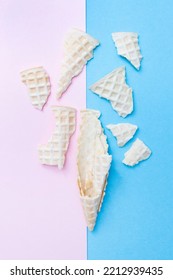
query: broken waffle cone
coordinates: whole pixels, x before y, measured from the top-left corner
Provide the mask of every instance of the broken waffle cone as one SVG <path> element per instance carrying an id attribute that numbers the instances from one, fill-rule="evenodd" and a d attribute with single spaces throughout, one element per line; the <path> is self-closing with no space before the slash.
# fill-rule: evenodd
<path id="1" fill-rule="evenodd" d="M 140 66 L 140 61 L 141 63 L 142 56 L 140 52 L 140 48 L 138 42 L 138 34 L 133 32 L 114 32 L 116 33 L 112 33 L 112 38 L 114 42 L 117 49 L 118 54 L 126 58 L 135 68 L 139 70 Z"/>
<path id="2" fill-rule="evenodd" d="M 115 136 L 117 139 L 117 144 L 119 147 L 123 147 L 130 139 L 132 139 L 137 129 L 137 126 L 129 123 L 121 123 L 114 125 L 115 124 L 111 124 L 107 125 L 107 128 L 110 129 L 114 137 Z"/>
<path id="3" fill-rule="evenodd" d="M 151 154 L 151 150 L 144 144 L 144 142 L 139 139 L 137 139 L 132 145 L 130 149 L 125 153 L 125 157 L 123 161 L 124 164 L 126 165 L 133 166 L 137 164 L 141 161 L 145 160 L 149 158 Z"/>
<path id="4" fill-rule="evenodd" d="M 125 67 L 120 67 L 111 72 L 95 83 L 89 88 L 93 91 L 93 92 L 101 97 L 105 98 L 110 101 L 113 108 L 120 116 L 125 117 L 133 111 L 133 106 L 132 89 L 126 84 L 125 77 Z"/>
<path id="5" fill-rule="evenodd" d="M 95 225 L 98 211 L 100 202 L 100 195 L 93 197 L 84 196 L 80 196 L 80 198 L 82 205 L 84 213 L 88 228 L 91 232 L 93 230 Z"/>
<path id="6" fill-rule="evenodd" d="M 80 196 L 86 221 L 89 229 L 92 231 L 95 225 L 98 213 L 100 210 L 104 195 L 107 182 L 107 178 L 109 171 L 112 158 L 108 153 L 108 146 L 106 141 L 106 137 L 103 132 L 100 122 L 98 119 L 100 115 L 100 111 L 88 110 L 82 110 L 81 113 L 81 119 L 80 134 L 78 140 L 78 153 L 77 157 L 78 175 L 78 184 L 80 192 Z"/>
<path id="7" fill-rule="evenodd" d="M 93 51 L 99 44 L 98 40 L 95 39 L 88 34 L 79 30 L 75 29 L 72 29 L 67 35 L 64 45 L 64 55 L 63 60 L 60 71 L 60 75 L 59 79 L 58 84 L 57 98 L 60 98 L 72 82 L 72 78 L 78 75 L 82 70 L 84 66 L 87 62 L 89 60 L 93 57 Z"/>
<path id="8" fill-rule="evenodd" d="M 38 149 L 39 159 L 42 164 L 58 166 L 59 169 L 62 169 L 64 165 L 66 153 L 69 145 L 70 138 L 74 132 L 75 130 L 75 114 L 76 110 L 74 108 L 57 106 L 53 106 L 52 109 L 53 112 L 55 117 L 55 128 L 54 130 L 51 138 L 46 145 L 40 145 Z"/>
<path id="9" fill-rule="evenodd" d="M 50 87 L 51 89 L 50 80 L 48 75 L 46 72 L 43 67 L 35 67 L 21 72 L 21 79 L 23 83 L 27 86 L 29 95 L 31 100 L 32 105 L 36 108 L 40 110 L 44 109 L 43 108 L 43 107 L 47 101 L 48 97 L 50 93 Z"/>

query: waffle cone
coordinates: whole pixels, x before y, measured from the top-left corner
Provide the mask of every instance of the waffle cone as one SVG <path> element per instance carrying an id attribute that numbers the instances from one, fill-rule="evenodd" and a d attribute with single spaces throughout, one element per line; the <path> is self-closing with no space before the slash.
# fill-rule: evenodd
<path id="1" fill-rule="evenodd" d="M 112 157 L 108 153 L 108 146 L 106 141 L 106 137 L 103 132 L 100 122 L 97 118 L 100 116 L 100 112 L 92 110 L 85 110 L 81 112 L 81 119 L 80 134 L 78 140 L 78 154 L 77 158 L 78 174 L 78 184 L 80 191 L 80 195 L 85 216 L 88 227 L 92 231 L 96 222 L 97 215 L 100 209 L 103 199 L 107 182 L 107 178 L 109 170 Z"/>
<path id="2" fill-rule="evenodd" d="M 47 101 L 48 97 L 50 93 L 50 87 L 51 89 L 49 77 L 45 70 L 44 71 L 43 67 L 35 67 L 37 68 L 32 68 L 21 72 L 21 78 L 23 83 L 27 86 L 29 95 L 31 100 L 32 105 L 36 108 L 40 110 L 42 110 L 43 107 Z"/>
<path id="3" fill-rule="evenodd" d="M 144 144 L 144 142 L 139 139 L 136 139 L 136 140 L 132 145 L 130 149 L 125 153 L 125 156 L 123 162 L 126 165 L 133 166 L 144 160 L 148 159 L 149 158 L 151 154 L 151 150 Z"/>
<path id="4" fill-rule="evenodd" d="M 114 42 L 117 49 L 118 54 L 126 58 L 135 68 L 139 70 L 142 57 L 139 46 L 138 41 L 138 34 L 133 32 L 115 32 L 117 33 L 112 33 L 112 38 Z"/>
<path id="5" fill-rule="evenodd" d="M 134 134 L 136 133 L 137 127 L 138 126 L 128 123 L 121 123 L 114 125 L 115 124 L 111 124 L 107 125 L 107 128 L 111 130 L 112 134 L 117 138 L 117 144 L 119 147 L 123 147 L 129 140 L 133 138 Z"/>
<path id="6" fill-rule="evenodd" d="M 99 43 L 96 39 L 95 39 L 86 33 L 76 29 L 72 29 L 68 34 L 65 41 L 64 46 L 64 56 L 60 71 L 60 75 L 59 79 L 58 84 L 57 98 L 60 98 L 72 82 L 72 78 L 78 75 L 82 70 L 84 66 L 87 62 L 89 60 L 93 57 L 93 49 L 100 44 Z"/>
<path id="7" fill-rule="evenodd" d="M 121 67 L 116 69 L 102 78 L 91 86 L 90 89 L 96 94 L 110 101 L 113 108 L 120 116 L 125 117 L 133 111 L 133 106 L 132 89 L 126 84 L 125 79 L 125 67 Z"/>
<path id="8" fill-rule="evenodd" d="M 75 130 L 75 109 L 68 107 L 53 106 L 52 108 L 55 118 L 55 128 L 54 130 L 51 138 L 46 145 L 40 145 L 38 151 L 39 155 L 39 159 L 42 164 L 59 166 L 57 168 L 62 169 L 64 165 L 66 153 L 69 145 L 70 138 L 74 132 Z"/>

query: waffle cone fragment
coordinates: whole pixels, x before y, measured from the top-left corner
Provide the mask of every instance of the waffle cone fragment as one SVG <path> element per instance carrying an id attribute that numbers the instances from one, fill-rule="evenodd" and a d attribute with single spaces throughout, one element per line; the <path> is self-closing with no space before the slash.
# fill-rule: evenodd
<path id="1" fill-rule="evenodd" d="M 137 69 L 139 70 L 142 57 L 139 46 L 138 41 L 138 34 L 133 32 L 115 32 L 117 33 L 112 33 L 112 38 L 114 42 L 117 49 L 118 54 L 124 57 L 128 60 L 129 60 L 132 65 Z"/>
<path id="2" fill-rule="evenodd" d="M 22 81 L 28 88 L 28 90 L 32 105 L 36 108 L 40 110 L 42 110 L 43 107 L 47 101 L 48 97 L 50 93 L 50 89 L 51 87 L 49 77 L 43 67 L 35 67 L 37 68 L 32 68 L 21 72 L 21 77 Z"/>
<path id="3" fill-rule="evenodd" d="M 78 140 L 78 153 L 77 157 L 78 175 L 78 184 L 80 192 L 81 203 L 82 203 L 84 213 L 89 230 L 93 231 L 96 221 L 97 215 L 100 210 L 104 195 L 107 182 L 107 178 L 112 158 L 108 153 L 108 146 L 106 141 L 106 137 L 103 132 L 100 122 L 98 119 L 100 115 L 100 111 L 88 110 L 82 110 L 81 113 L 81 119 L 80 134 Z"/>
<path id="4" fill-rule="evenodd" d="M 54 130 L 51 138 L 46 145 L 40 145 L 38 149 L 39 159 L 42 164 L 58 166 L 59 169 L 62 169 L 64 165 L 66 153 L 69 145 L 70 138 L 74 132 L 75 130 L 75 112 L 76 112 L 74 108 L 67 107 L 53 106 L 52 109 L 53 112 L 55 117 L 55 128 Z"/>
<path id="5" fill-rule="evenodd" d="M 145 160 L 150 157 L 151 153 L 151 150 L 139 139 L 137 139 L 132 145 L 130 149 L 125 153 L 125 157 L 123 161 L 124 164 L 126 165 L 133 166 L 137 164 L 141 161 Z"/>
<path id="6" fill-rule="evenodd" d="M 105 98 L 110 101 L 113 108 L 120 116 L 125 117 L 133 111 L 133 106 L 132 89 L 126 84 L 125 77 L 125 67 L 120 67 L 105 76 L 90 87 L 90 89 L 101 97 Z"/>
<path id="7" fill-rule="evenodd" d="M 86 33 L 76 29 L 72 29 L 68 34 L 65 41 L 64 46 L 64 56 L 63 61 L 61 67 L 59 80 L 58 85 L 57 98 L 60 98 L 61 96 L 66 90 L 71 83 L 73 77 L 77 76 L 82 70 L 84 66 L 87 62 L 89 60 L 93 57 L 93 49 L 97 47 L 99 44 L 98 40 L 95 39 Z"/>
<path id="8" fill-rule="evenodd" d="M 117 144 L 119 147 L 123 147 L 134 135 L 137 129 L 137 126 L 129 123 L 121 123 L 114 125 L 115 124 L 111 124 L 107 125 L 107 128 L 111 130 L 112 134 L 117 138 Z"/>

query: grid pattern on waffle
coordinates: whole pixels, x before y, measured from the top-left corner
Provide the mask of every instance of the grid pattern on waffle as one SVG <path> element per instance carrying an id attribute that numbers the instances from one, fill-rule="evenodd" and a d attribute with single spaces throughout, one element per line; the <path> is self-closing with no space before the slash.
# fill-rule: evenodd
<path id="1" fill-rule="evenodd" d="M 89 35 L 81 31 L 77 30 L 74 29 L 73 31 L 69 33 L 68 37 L 66 39 L 64 46 L 65 51 L 64 54 L 64 58 L 63 63 L 61 67 L 61 71 L 59 80 L 58 85 L 57 98 L 61 97 L 62 94 L 67 88 L 70 84 L 73 77 L 78 75 L 82 70 L 84 66 L 87 62 L 89 60 L 93 57 L 93 50 L 99 43 L 98 41 L 93 38 Z"/>
<path id="2" fill-rule="evenodd" d="M 132 145 L 130 149 L 125 153 L 125 157 L 123 161 L 124 164 L 131 166 L 133 166 L 137 164 L 141 161 L 146 160 L 151 154 L 151 150 L 139 139 L 137 139 Z"/>
<path id="3" fill-rule="evenodd" d="M 89 110 L 85 112 L 81 112 L 81 116 L 82 120 L 81 119 L 80 133 L 78 141 L 78 152 L 77 159 L 80 179 L 84 194 L 87 195 L 89 194 L 90 188 L 93 188 L 93 180 L 91 179 L 92 184 L 87 183 L 90 179 L 90 174 L 92 177 L 93 171 L 93 166 L 95 161 L 95 157 L 100 153 L 101 154 L 107 153 L 108 146 L 107 145 L 106 140 L 106 136 L 103 135 L 103 131 L 99 120 L 98 119 L 97 115 L 93 112 Z"/>
<path id="4" fill-rule="evenodd" d="M 90 89 L 101 97 L 108 99 L 110 101 L 113 108 L 120 116 L 125 117 L 133 111 L 133 106 L 132 89 L 126 84 L 125 79 L 125 68 L 123 67 L 119 67 L 121 68 L 116 69 L 98 81 L 90 87 Z"/>
<path id="5" fill-rule="evenodd" d="M 32 68 L 21 72 L 21 78 L 23 83 L 27 86 L 30 98 L 32 103 L 34 107 L 40 110 L 42 110 L 42 109 L 46 102 L 50 93 L 50 88 L 51 88 L 49 76 L 43 68 L 44 67 L 35 67 L 37 68 Z"/>
<path id="6" fill-rule="evenodd" d="M 112 37 L 116 47 L 117 47 L 117 50 L 118 54 L 124 57 L 131 62 L 132 65 L 137 69 L 141 68 L 140 67 L 140 64 L 142 57 L 138 43 L 138 35 L 137 33 L 129 32 L 118 32 L 116 33 L 112 33 Z"/>
<path id="7" fill-rule="evenodd" d="M 100 155 L 96 157 L 95 162 L 95 164 L 93 170 L 93 181 L 94 187 L 100 195 L 100 201 L 98 209 L 98 213 L 101 209 L 101 208 L 105 194 L 105 192 L 107 184 L 107 178 L 109 174 L 109 171 L 112 159 L 112 156 L 107 154 L 103 154 L 105 155 Z"/>
<path id="8" fill-rule="evenodd" d="M 117 144 L 119 147 L 123 147 L 134 135 L 137 129 L 137 126 L 129 123 L 119 123 L 121 124 L 112 125 L 114 124 L 107 125 L 107 128 L 111 130 L 112 134 L 117 138 Z"/>
<path id="9" fill-rule="evenodd" d="M 96 219 L 100 203 L 100 196 L 92 197 L 93 198 L 84 197 L 80 196 L 81 201 L 84 213 L 88 228 L 92 231 L 94 228 L 96 221 Z"/>
<path id="10" fill-rule="evenodd" d="M 94 186 L 97 190 L 102 192 L 104 189 L 106 180 L 105 175 L 108 174 L 112 158 L 112 156 L 111 156 L 107 154 L 103 155 L 98 155 L 95 160 L 95 164 L 93 168 L 93 174 L 94 180 L 93 178 Z"/>
<path id="11" fill-rule="evenodd" d="M 70 138 L 74 132 L 75 130 L 75 109 L 71 108 L 62 107 L 54 106 L 52 109 L 54 113 L 55 119 L 55 128 L 51 138 L 46 145 L 40 145 L 38 151 L 39 155 L 39 159 L 42 164 L 50 165 L 54 165 L 58 166 L 59 169 L 62 169 L 64 165 L 65 160 L 65 156 L 69 145 Z"/>
<path id="12" fill-rule="evenodd" d="M 103 199 L 107 182 L 107 178 L 112 158 L 107 152 L 108 146 L 106 141 L 106 137 L 103 132 L 100 122 L 97 118 L 101 115 L 98 111 L 90 110 L 86 110 L 81 112 L 81 117 L 82 119 L 80 128 L 80 132 L 78 142 L 78 153 L 77 157 L 78 173 L 78 181 L 80 192 L 82 204 L 87 224 L 89 229 L 93 230 L 96 221 L 97 215 L 100 209 Z"/>

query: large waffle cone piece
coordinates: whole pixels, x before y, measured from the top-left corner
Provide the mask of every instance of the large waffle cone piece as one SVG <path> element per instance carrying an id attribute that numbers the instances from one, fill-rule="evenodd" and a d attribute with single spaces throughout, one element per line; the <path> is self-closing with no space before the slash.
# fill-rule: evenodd
<path id="1" fill-rule="evenodd" d="M 75 130 L 75 112 L 76 112 L 74 108 L 67 107 L 53 106 L 52 108 L 55 118 L 55 128 L 54 130 L 51 138 L 46 145 L 40 145 L 38 149 L 39 157 L 39 159 L 42 164 L 58 166 L 59 169 L 62 169 L 64 165 L 66 153 L 69 145 L 70 138 L 74 132 Z"/>
<path id="2" fill-rule="evenodd" d="M 132 89 L 126 84 L 125 77 L 125 67 L 120 67 L 111 72 L 95 83 L 90 87 L 90 89 L 101 97 L 105 98 L 110 101 L 113 108 L 120 116 L 125 117 L 133 111 L 133 106 Z"/>
<path id="3" fill-rule="evenodd" d="M 93 231 L 96 221 L 98 212 L 99 212 L 103 199 L 107 182 L 107 178 L 112 158 L 108 153 L 108 147 L 104 133 L 99 120 L 100 112 L 92 110 L 85 110 L 81 112 L 81 119 L 80 134 L 78 140 L 78 154 L 77 158 L 78 174 L 78 183 L 80 191 L 80 195 L 83 208 L 87 224 L 89 229 Z"/>
<path id="4" fill-rule="evenodd" d="M 130 139 L 132 139 L 137 129 L 137 126 L 129 123 L 121 123 L 114 125 L 115 124 L 111 124 L 107 125 L 107 128 L 111 130 L 112 134 L 117 138 L 117 144 L 119 147 L 123 147 Z"/>
<path id="5" fill-rule="evenodd" d="M 140 61 L 141 63 L 142 56 L 140 52 L 140 48 L 138 42 L 138 34 L 133 32 L 119 32 L 115 33 L 112 33 L 112 37 L 114 42 L 117 49 L 118 54 L 126 58 L 135 68 L 139 70 L 140 66 Z"/>
<path id="6" fill-rule="evenodd" d="M 123 161 L 124 164 L 126 165 L 133 166 L 137 164 L 141 161 L 145 160 L 150 157 L 151 153 L 151 151 L 144 143 L 144 142 L 139 139 L 137 139 L 132 145 L 130 149 L 125 153 L 125 157 Z"/>
<path id="7" fill-rule="evenodd" d="M 93 49 L 97 46 L 99 45 L 99 41 L 95 39 L 86 33 L 76 29 L 72 29 L 68 34 L 65 41 L 64 46 L 64 56 L 60 72 L 60 75 L 58 85 L 57 98 L 60 98 L 63 93 L 64 93 L 71 83 L 73 77 L 77 76 L 82 70 L 84 66 L 87 62 L 89 60 L 93 57 Z"/>
<path id="8" fill-rule="evenodd" d="M 44 67 L 35 67 L 37 68 L 32 68 L 21 72 L 21 79 L 23 83 L 27 86 L 29 95 L 31 100 L 32 105 L 36 108 L 40 110 L 44 109 L 43 108 L 43 107 L 47 101 L 48 97 L 50 93 L 50 88 L 51 88 L 49 76 L 43 68 Z"/>

